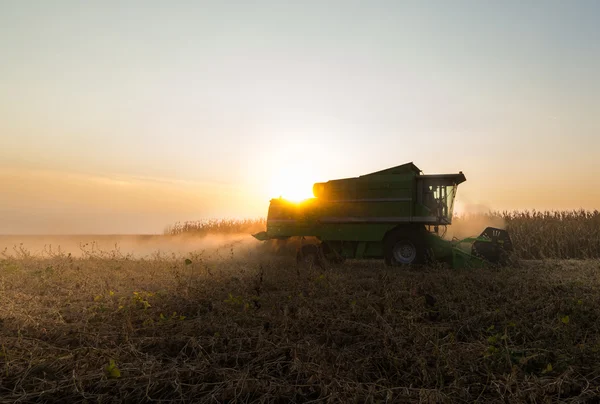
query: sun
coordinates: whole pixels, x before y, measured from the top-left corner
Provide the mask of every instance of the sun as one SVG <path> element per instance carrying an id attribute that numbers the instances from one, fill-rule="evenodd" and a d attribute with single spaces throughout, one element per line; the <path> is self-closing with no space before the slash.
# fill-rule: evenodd
<path id="1" fill-rule="evenodd" d="M 312 190 L 314 182 L 310 170 L 304 165 L 288 165 L 272 173 L 269 189 L 270 197 L 275 198 L 281 197 L 294 202 L 299 202 L 314 197 Z"/>

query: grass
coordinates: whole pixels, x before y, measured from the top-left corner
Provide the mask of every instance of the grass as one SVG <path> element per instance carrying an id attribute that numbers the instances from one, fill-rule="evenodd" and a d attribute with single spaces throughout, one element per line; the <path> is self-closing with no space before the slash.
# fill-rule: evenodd
<path id="1" fill-rule="evenodd" d="M 517 267 L 496 270 L 452 270 L 440 267 L 417 270 L 389 270 L 378 262 L 355 261 L 340 267 L 297 269 L 291 257 L 280 257 L 249 244 L 237 246 L 225 255 L 208 250 L 186 255 L 135 259 L 107 252 L 77 258 L 59 253 L 43 259 L 25 254 L 0 259 L 0 403 L 28 402 L 357 402 L 424 402 L 429 403 L 592 402 L 600 393 L 600 260 L 556 260 L 528 261 Z"/>

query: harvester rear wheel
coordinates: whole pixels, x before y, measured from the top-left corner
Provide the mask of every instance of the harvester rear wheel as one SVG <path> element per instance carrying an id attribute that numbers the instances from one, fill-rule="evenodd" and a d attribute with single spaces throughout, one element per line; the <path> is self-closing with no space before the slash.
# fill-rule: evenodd
<path id="1" fill-rule="evenodd" d="M 321 265 L 321 256 L 320 251 L 318 246 L 314 244 L 308 244 L 302 246 L 298 251 L 296 259 L 299 266 L 309 268 L 316 266 Z"/>
<path id="2" fill-rule="evenodd" d="M 344 263 L 346 258 L 339 254 L 339 250 L 341 249 L 341 245 L 331 245 L 330 242 L 324 242 L 320 244 L 320 252 L 322 252 L 322 257 L 327 263 L 335 265 Z M 339 247 L 338 250 L 334 247 Z"/>
<path id="3" fill-rule="evenodd" d="M 396 231 L 388 235 L 385 241 L 384 250 L 384 258 L 386 265 L 396 267 L 400 266 L 419 265 L 423 263 L 425 259 L 425 249 L 423 240 L 416 231 Z"/>

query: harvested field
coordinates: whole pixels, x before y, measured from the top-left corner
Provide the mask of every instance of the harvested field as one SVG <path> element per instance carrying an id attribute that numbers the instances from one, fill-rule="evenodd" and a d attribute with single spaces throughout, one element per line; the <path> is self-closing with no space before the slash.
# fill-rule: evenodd
<path id="1" fill-rule="evenodd" d="M 600 392 L 600 260 L 560 260 L 526 261 L 517 267 L 494 270 L 453 270 L 441 267 L 412 270 L 390 270 L 379 262 L 357 261 L 338 267 L 297 270 L 291 257 L 278 256 L 244 243 L 175 254 L 138 258 L 105 252 L 80 256 L 55 254 L 42 257 L 15 253 L 0 260 L 0 403 L 29 402 L 390 402 L 581 402 L 594 400 Z"/>

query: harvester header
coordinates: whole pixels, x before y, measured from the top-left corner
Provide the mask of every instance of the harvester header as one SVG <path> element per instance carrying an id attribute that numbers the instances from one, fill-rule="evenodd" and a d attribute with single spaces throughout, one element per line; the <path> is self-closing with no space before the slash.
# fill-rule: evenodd
<path id="1" fill-rule="evenodd" d="M 314 197 L 299 203 L 294 203 L 281 198 L 271 200 L 267 220 L 267 230 L 254 235 L 258 240 L 287 239 L 291 237 L 314 238 L 319 242 L 304 245 L 298 252 L 298 259 L 341 261 L 347 258 L 384 258 L 388 265 L 406 265 L 422 263 L 428 258 L 457 261 L 471 261 L 502 256 L 495 251 L 508 239 L 507 246 L 511 247 L 508 235 L 504 230 L 493 229 L 477 238 L 467 239 L 472 243 L 487 243 L 485 234 L 502 234 L 502 241 L 497 237 L 489 241 L 494 247 L 480 247 L 477 251 L 486 251 L 488 257 L 475 257 L 438 236 L 439 227 L 451 225 L 457 186 L 466 180 L 464 173 L 426 175 L 412 162 L 357 177 L 333 180 L 313 184 Z"/>

